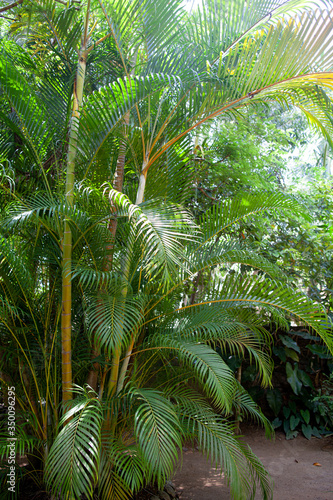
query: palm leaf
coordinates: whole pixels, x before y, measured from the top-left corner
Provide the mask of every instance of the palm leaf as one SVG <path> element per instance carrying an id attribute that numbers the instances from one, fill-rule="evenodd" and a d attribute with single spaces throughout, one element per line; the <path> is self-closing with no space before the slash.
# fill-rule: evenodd
<path id="1" fill-rule="evenodd" d="M 129 497 L 135 492 L 139 491 L 143 485 L 149 478 L 149 471 L 146 466 L 145 460 L 141 456 L 137 446 L 125 444 L 118 440 L 112 439 L 107 431 L 102 432 L 102 457 L 100 465 L 99 480 L 98 488 L 100 493 L 102 493 L 102 498 L 112 498 L 121 500 Z"/>
<path id="2" fill-rule="evenodd" d="M 116 207 L 121 207 L 131 222 L 130 230 L 127 237 L 129 250 L 128 254 L 124 259 L 132 259 L 135 245 L 139 247 L 141 251 L 140 256 L 141 263 L 147 274 L 151 277 L 159 276 L 163 283 L 167 283 L 172 277 L 177 275 L 179 267 L 184 267 L 185 256 L 182 243 L 187 240 L 196 238 L 195 232 L 196 228 L 190 215 L 187 211 L 173 205 L 160 204 L 155 201 L 143 204 L 140 207 L 131 203 L 126 196 L 110 188 L 109 196 Z"/>
<path id="3" fill-rule="evenodd" d="M 231 268 L 234 264 L 238 264 L 248 268 L 249 271 L 252 268 L 259 270 L 266 274 L 273 279 L 278 279 L 285 282 L 287 278 L 279 266 L 271 262 L 249 246 L 245 249 L 240 247 L 239 243 L 231 240 L 222 239 L 219 241 L 211 241 L 215 236 L 219 237 L 219 231 L 210 235 L 208 242 L 205 246 L 194 249 L 190 248 L 190 254 L 188 258 L 192 262 L 191 270 L 193 273 L 211 269 L 216 266 Z M 211 227 L 207 227 L 206 230 L 212 229 L 212 224 Z"/>
<path id="4" fill-rule="evenodd" d="M 202 302 L 208 304 L 218 304 L 226 310 L 240 305 L 245 306 L 258 307 L 269 310 L 273 308 L 279 309 L 291 316 L 297 318 L 312 328 L 326 343 L 331 351 L 333 350 L 332 336 L 326 326 L 327 322 L 326 314 L 323 308 L 319 304 L 315 304 L 305 295 L 285 285 L 281 285 L 273 281 L 263 279 L 259 277 L 241 278 L 238 275 L 234 276 L 228 276 L 221 280 L 217 280 L 212 287 L 209 296 Z M 184 311 L 194 306 L 190 305 L 178 309 L 178 311 Z"/>
<path id="5" fill-rule="evenodd" d="M 206 305 L 202 306 L 199 302 L 191 311 L 187 310 L 185 314 L 177 314 L 172 318 L 167 318 L 166 324 L 171 323 L 170 330 L 166 330 L 166 325 L 162 324 L 161 329 L 164 335 L 171 337 L 180 337 L 186 341 L 196 341 L 197 343 L 208 342 L 213 345 L 219 346 L 223 354 L 227 356 L 231 354 L 236 355 L 242 358 L 247 354 L 250 360 L 255 362 L 259 373 L 262 378 L 263 385 L 269 385 L 272 372 L 272 362 L 266 350 L 270 344 L 271 340 L 267 331 L 261 327 L 260 320 L 257 316 L 252 316 L 245 310 L 235 308 L 235 310 L 221 310 L 218 306 Z"/>
<path id="6" fill-rule="evenodd" d="M 98 479 L 98 492 L 102 500 L 122 500 L 130 498 L 135 485 L 141 483 L 140 473 L 142 474 L 140 467 L 141 463 L 137 464 L 135 460 L 135 454 L 126 451 L 122 445 L 110 437 L 110 432 L 104 429 L 102 433 Z"/>
<path id="7" fill-rule="evenodd" d="M 250 216 L 255 216 L 271 210 L 280 214 L 289 213 L 297 213 L 308 219 L 309 215 L 304 207 L 292 197 L 286 196 L 282 193 L 278 192 L 274 193 L 249 194 L 241 193 L 231 200 L 228 200 L 219 205 L 214 205 L 201 217 L 200 224 L 205 230 L 203 241 L 206 243 L 233 225 L 238 223 Z"/>
<path id="8" fill-rule="evenodd" d="M 272 497 L 272 489 L 268 475 L 260 461 L 255 457 L 245 444 L 240 441 L 233 433 L 233 426 L 220 416 L 215 414 L 203 401 L 198 402 L 194 399 L 192 394 L 187 394 L 182 391 L 179 395 L 177 389 L 173 395 L 176 402 L 176 409 L 185 432 L 188 437 L 194 437 L 198 440 L 199 448 L 207 457 L 211 457 L 211 461 L 217 466 L 221 468 L 221 473 L 225 474 L 230 485 L 232 495 L 236 499 L 254 498 L 256 488 L 255 479 L 259 482 L 262 496 L 267 499 Z"/>
<path id="9" fill-rule="evenodd" d="M 168 477 L 171 477 L 174 467 L 178 460 L 178 452 L 177 447 L 181 447 L 181 431 L 179 423 L 174 407 L 160 392 L 150 389 L 137 388 L 132 391 L 132 396 L 135 400 L 137 408 L 134 415 L 134 433 L 140 452 L 144 459 L 150 477 L 158 482 L 159 487 L 162 488 Z"/>
<path id="10" fill-rule="evenodd" d="M 61 6 L 52 0 L 39 0 L 32 6 L 35 14 L 39 17 L 40 23 L 35 23 L 32 27 L 30 35 L 34 42 L 38 41 L 40 44 L 40 50 L 45 52 L 45 45 L 50 47 L 49 40 L 51 39 L 55 41 L 51 44 L 51 48 L 61 59 L 70 70 L 72 64 L 77 62 L 77 48 L 80 43 L 80 38 L 82 31 L 82 24 L 77 11 L 74 5 Z"/>
<path id="11" fill-rule="evenodd" d="M 236 389 L 234 375 L 232 371 L 217 353 L 210 347 L 206 345 L 182 340 L 182 339 L 159 334 L 150 337 L 145 348 L 149 350 L 157 347 L 161 350 L 160 355 L 165 348 L 166 352 L 174 351 L 191 372 L 195 374 L 196 379 L 200 382 L 207 396 L 211 398 L 216 407 L 228 413 L 231 408 L 231 403 Z"/>
<path id="12" fill-rule="evenodd" d="M 124 291 L 126 284 L 120 282 L 120 286 L 118 285 L 117 289 L 110 290 L 107 294 L 103 293 L 99 293 L 96 297 L 92 298 L 88 301 L 89 305 L 86 312 L 87 323 L 90 334 L 94 333 L 97 342 L 99 346 L 105 348 L 109 355 L 126 346 L 131 337 L 140 327 L 143 321 L 142 308 L 142 304 L 140 300 L 134 300 L 129 296 L 124 296 Z"/>
<path id="13" fill-rule="evenodd" d="M 21 136 L 27 146 L 30 153 L 37 163 L 41 166 L 42 160 L 51 144 L 55 130 L 52 126 L 43 102 L 31 90 L 31 84 L 28 83 L 20 71 L 7 59 L 0 64 L 0 87 L 13 111 L 12 116 L 5 110 L 0 111 L 0 116 L 5 123 L 17 133 Z"/>
<path id="14" fill-rule="evenodd" d="M 87 390 L 77 389 L 79 396 L 72 404 L 70 409 L 66 412 L 61 420 L 60 425 L 66 423 L 65 427 L 60 431 L 51 448 L 46 464 L 46 484 L 54 493 L 77 498 L 83 494 L 91 498 L 93 492 L 94 484 L 97 480 L 97 476 L 100 457 L 99 453 L 101 438 L 101 428 L 103 419 L 101 406 L 98 400 L 90 397 Z"/>

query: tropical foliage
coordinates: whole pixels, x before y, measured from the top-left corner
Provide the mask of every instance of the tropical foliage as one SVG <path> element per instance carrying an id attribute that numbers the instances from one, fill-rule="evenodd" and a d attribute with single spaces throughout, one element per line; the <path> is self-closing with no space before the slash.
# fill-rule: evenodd
<path id="1" fill-rule="evenodd" d="M 200 130 L 200 145 L 195 152 L 200 165 L 189 203 L 196 214 L 204 212 L 208 206 L 245 189 L 255 192 L 263 188 L 291 193 L 306 205 L 312 215 L 312 221 L 306 221 L 296 213 L 273 221 L 268 216 L 242 221 L 238 227 L 239 238 L 254 246 L 285 272 L 292 286 L 302 289 L 308 295 L 324 305 L 330 317 L 332 317 L 332 284 L 331 194 L 330 155 L 322 138 L 308 127 L 305 119 L 295 110 L 283 110 L 279 104 L 269 108 L 256 109 L 255 114 L 247 112 L 241 122 L 219 120 L 214 125 Z M 326 435 L 332 432 L 329 401 L 329 385 L 327 381 L 333 369 L 332 356 L 320 342 L 305 326 L 289 322 L 286 329 L 279 329 L 275 324 L 269 327 L 274 335 L 272 388 L 263 388 L 258 384 L 256 368 L 236 355 L 226 356 L 225 360 L 276 427 L 285 431 L 287 439 L 295 438 L 300 432 L 306 437 Z"/>
<path id="2" fill-rule="evenodd" d="M 245 356 L 256 365 L 263 384 L 270 385 L 269 333 L 262 327 L 263 321 L 285 322 L 285 313 L 305 323 L 332 348 L 332 339 L 323 320 L 324 310 L 286 284 L 279 269 L 233 235 L 242 221 L 267 213 L 297 212 L 307 218 L 304 208 L 290 196 L 267 192 L 254 195 L 243 193 L 208 208 L 197 222 L 185 206 L 196 175 L 197 144 L 194 134 L 198 127 L 223 114 L 242 120 L 242 110 L 273 101 L 300 107 L 330 142 L 331 125 L 329 92 L 332 85 L 329 10 L 310 1 L 224 1 L 206 4 L 191 13 L 176 1 L 118 1 L 106 4 L 99 0 L 82 2 L 25 1 L 8 9 L 15 18 L 2 40 L 0 67 L 2 189 L 1 216 L 1 387 L 15 386 L 18 405 L 17 451 L 32 458 L 34 479 L 64 498 L 77 498 L 82 494 L 108 499 L 125 499 L 151 480 L 161 486 L 172 474 L 185 439 L 197 439 L 201 449 L 223 468 L 235 498 L 254 497 L 257 484 L 264 498 L 271 498 L 271 485 L 261 462 L 233 434 L 232 414 L 248 414 L 269 428 L 268 422 L 237 380 L 219 353 Z"/>

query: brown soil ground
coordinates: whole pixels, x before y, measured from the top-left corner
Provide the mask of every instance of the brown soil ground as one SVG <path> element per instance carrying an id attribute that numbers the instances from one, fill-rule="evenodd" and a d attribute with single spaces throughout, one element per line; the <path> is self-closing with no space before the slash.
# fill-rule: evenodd
<path id="1" fill-rule="evenodd" d="M 245 440 L 260 459 L 270 474 L 274 482 L 274 500 L 333 500 L 333 436 L 318 439 L 313 437 L 309 440 L 300 435 L 295 439 L 287 441 L 284 434 L 280 432 L 276 433 L 275 440 L 271 441 L 267 440 L 262 429 L 243 427 L 242 432 Z M 183 464 L 181 469 L 177 471 L 173 481 L 179 494 L 181 500 L 231 500 L 229 490 L 225 483 L 224 478 L 220 476 L 219 471 L 210 464 L 196 449 L 188 448 L 183 454 Z M 259 500 L 262 497 L 258 494 L 255 498 Z M 315 466 L 314 463 L 318 463 L 322 466 Z"/>

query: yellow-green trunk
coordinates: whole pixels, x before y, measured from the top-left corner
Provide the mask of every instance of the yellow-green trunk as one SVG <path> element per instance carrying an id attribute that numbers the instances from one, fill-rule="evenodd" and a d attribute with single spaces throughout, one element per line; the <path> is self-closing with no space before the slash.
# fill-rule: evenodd
<path id="1" fill-rule="evenodd" d="M 61 320 L 62 342 L 62 396 L 64 402 L 72 399 L 72 372 L 71 349 L 71 320 L 72 298 L 71 272 L 72 250 L 72 235 L 69 222 L 65 219 L 64 224 L 63 247 L 63 256 L 62 295 L 62 311 Z M 74 86 L 73 107 L 72 118 L 70 130 L 67 164 L 65 194 L 68 205 L 73 206 L 74 172 L 76 154 L 77 148 L 78 126 L 80 115 L 80 109 L 82 102 L 86 65 L 86 46 L 87 40 L 84 40 L 79 56 L 78 67 Z"/>

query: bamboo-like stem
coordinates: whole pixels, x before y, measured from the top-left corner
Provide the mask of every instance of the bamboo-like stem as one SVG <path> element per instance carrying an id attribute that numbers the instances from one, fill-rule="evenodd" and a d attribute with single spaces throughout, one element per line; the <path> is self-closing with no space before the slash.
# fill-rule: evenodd
<path id="1" fill-rule="evenodd" d="M 135 333 L 132 336 L 131 342 L 128 348 L 119 374 L 118 381 L 117 390 L 117 394 L 122 390 L 124 383 L 127 370 L 130 359 L 133 349 L 136 337 Z"/>
<path id="2" fill-rule="evenodd" d="M 126 155 L 126 141 L 122 140 L 120 143 L 115 174 L 113 181 L 113 188 L 121 193 L 123 189 L 124 174 L 124 170 Z M 117 218 L 115 217 L 110 220 L 108 228 L 110 233 L 110 244 L 106 246 L 107 254 L 107 258 L 104 270 L 106 271 L 110 271 L 112 266 L 113 257 L 114 243 L 115 238 L 117 229 Z M 128 111 L 124 117 L 124 125 L 123 132 L 125 138 L 127 135 L 127 128 L 129 124 L 130 113 Z M 115 209 L 114 205 L 111 202 L 111 212 L 114 213 Z"/>
<path id="3" fill-rule="evenodd" d="M 124 138 L 120 143 L 114 180 L 113 181 L 113 188 L 122 193 L 123 187 L 125 162 L 126 158 L 126 141 Z M 109 229 L 110 241 L 106 248 L 107 253 L 106 260 L 104 267 L 104 271 L 110 271 L 112 267 L 114 247 L 114 243 L 118 224 L 117 217 L 113 217 L 110 221 L 108 228 Z M 115 392 L 117 385 L 121 351 L 121 347 L 118 347 L 114 355 L 108 387 L 108 395 L 112 396 Z M 96 388 L 97 390 L 97 375 L 96 364 L 89 373 L 90 379 Z M 125 139 L 127 136 L 127 128 L 129 124 L 130 112 L 128 111 L 124 117 L 124 122 L 123 135 Z M 103 393 L 105 381 L 105 375 L 103 373 L 101 382 L 102 386 L 102 393 Z M 93 352 L 100 352 L 94 340 Z M 115 213 L 115 208 L 113 204 L 111 204 L 111 213 Z M 127 293 L 127 289 L 123 289 L 123 296 L 126 297 Z M 137 53 L 133 62 L 133 67 L 135 67 Z M 125 66 L 124 68 L 129 79 L 130 77 Z M 126 278 L 128 276 L 128 272 L 124 272 Z M 111 417 L 108 413 L 107 420 Z M 95 373 L 91 373 L 93 369 Z M 99 292 L 102 293 L 103 289 Z"/>
<path id="4" fill-rule="evenodd" d="M 124 177 L 124 170 L 126 155 L 126 141 L 122 140 L 120 143 L 115 174 L 113 182 L 113 188 L 122 193 Z M 109 272 L 112 267 L 114 244 L 117 228 L 117 218 L 115 217 L 110 220 L 108 227 L 110 240 L 106 247 L 106 259 L 103 270 Z M 100 367 L 99 363 L 95 362 L 89 372 L 87 382 L 89 386 L 93 388 L 95 392 L 97 391 L 98 379 L 98 371 Z M 120 352 L 116 354 L 116 365 L 113 365 L 110 382 L 114 379 L 116 384 L 118 370 L 117 367 L 117 357 L 118 359 L 118 368 L 119 366 Z M 100 355 L 100 349 L 94 337 L 92 349 L 91 359 L 94 359 Z M 127 112 L 124 118 L 124 138 L 127 134 L 127 127 L 129 123 L 130 114 Z M 111 204 L 111 212 L 115 212 L 115 207 Z M 104 387 L 105 377 L 104 375 L 103 385 Z M 104 291 L 100 290 L 100 295 Z"/>
<path id="5" fill-rule="evenodd" d="M 136 197 L 136 205 L 138 205 L 142 203 L 144 198 L 144 193 L 145 189 L 147 172 L 145 168 L 146 166 L 146 162 L 144 162 L 144 164 L 139 180 L 139 184 Z"/>
<path id="6" fill-rule="evenodd" d="M 122 141 L 118 159 L 114 182 L 114 189 L 115 189 L 121 192 L 123 187 L 124 171 L 125 159 L 126 145 L 125 141 Z M 121 351 L 121 347 L 118 346 L 114 355 L 108 389 L 108 394 L 110 398 L 116 391 L 118 382 L 119 371 Z M 132 66 L 133 68 L 129 74 L 125 64 L 124 68 L 129 80 L 131 75 L 132 75 L 136 64 L 137 52 L 135 53 Z M 117 228 L 117 220 L 116 218 L 111 221 L 111 228 L 114 240 Z M 124 273 L 125 280 L 127 281 L 129 273 L 130 259 L 127 259 L 125 266 Z M 127 135 L 127 126 L 129 122 L 130 115 L 128 111 L 124 117 L 125 123 L 125 132 Z M 113 256 L 113 247 L 112 249 L 112 253 L 109 254 L 109 260 L 108 264 L 111 268 Z M 125 300 L 127 294 L 127 286 L 122 290 L 122 294 Z M 112 421 L 112 431 L 115 427 L 116 421 Z M 144 186 L 143 191 L 144 193 Z"/>
<path id="7" fill-rule="evenodd" d="M 115 354 L 114 355 L 112 363 L 112 367 L 111 372 L 108 388 L 108 397 L 112 396 L 115 392 L 117 384 L 120 360 L 120 349 L 117 349 Z"/>
<path id="8" fill-rule="evenodd" d="M 126 353 L 120 372 L 117 388 L 117 394 L 122 390 L 124 384 L 126 373 L 130 360 L 134 345 L 135 341 L 135 334 L 133 334 L 131 341 Z M 143 163 L 136 197 L 136 204 L 138 205 L 143 202 L 146 183 L 147 169 L 146 171 L 147 160 L 145 159 Z M 130 269 L 125 269 L 125 275 L 127 276 Z M 130 259 L 128 259 L 127 268 L 129 265 Z M 119 367 L 119 361 L 118 364 Z"/>
<path id="9" fill-rule="evenodd" d="M 71 316 L 72 298 L 71 275 L 72 243 L 72 235 L 69 223 L 66 219 L 64 222 L 63 249 L 62 272 L 62 312 L 61 321 L 62 343 L 62 396 L 64 402 L 72 399 L 72 372 L 71 349 Z M 70 128 L 67 161 L 65 193 L 67 204 L 73 206 L 74 196 L 73 192 L 74 186 L 74 171 L 77 148 L 78 130 L 78 125 L 80 117 L 80 110 L 82 103 L 86 66 L 86 51 L 88 39 L 87 37 L 90 11 L 90 0 L 88 0 L 87 7 L 84 30 L 84 35 L 79 55 L 78 65 L 74 87 L 72 119 Z"/>

